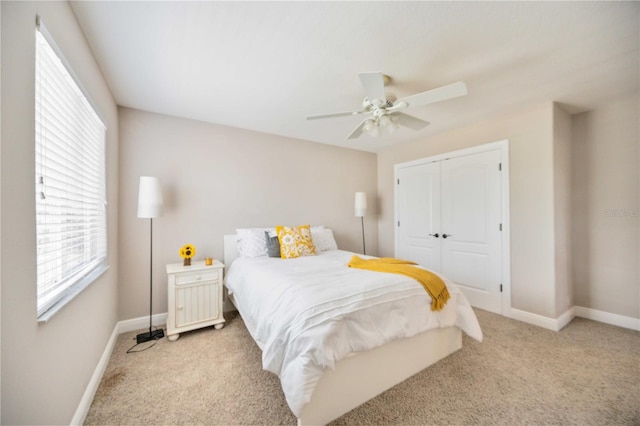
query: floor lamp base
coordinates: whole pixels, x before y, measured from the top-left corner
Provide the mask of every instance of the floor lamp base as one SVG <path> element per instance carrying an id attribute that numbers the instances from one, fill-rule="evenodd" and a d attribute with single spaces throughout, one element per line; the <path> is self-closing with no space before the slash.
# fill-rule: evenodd
<path id="1" fill-rule="evenodd" d="M 158 340 L 164 337 L 164 333 L 163 329 L 157 329 L 155 330 L 151 330 L 148 332 L 142 333 L 137 335 L 136 338 L 138 344 L 146 342 L 153 340 Z"/>

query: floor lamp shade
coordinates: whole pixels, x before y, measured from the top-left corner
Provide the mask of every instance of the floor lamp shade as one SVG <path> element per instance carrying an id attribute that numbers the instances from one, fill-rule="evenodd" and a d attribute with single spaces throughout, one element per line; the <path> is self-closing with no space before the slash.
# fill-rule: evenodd
<path id="1" fill-rule="evenodd" d="M 355 195 L 355 216 L 358 217 L 362 217 L 366 216 L 367 210 L 367 205 L 366 192 L 356 192 Z"/>
<path id="2" fill-rule="evenodd" d="M 162 192 L 159 179 L 155 177 L 142 176 L 140 179 L 138 199 L 138 218 L 156 218 L 162 216 L 163 202 Z"/>
<path id="3" fill-rule="evenodd" d="M 366 254 L 365 236 L 364 229 L 364 218 L 367 212 L 367 205 L 366 192 L 355 192 L 355 202 L 354 206 L 355 216 L 361 218 L 362 231 L 363 245 L 363 254 Z"/>

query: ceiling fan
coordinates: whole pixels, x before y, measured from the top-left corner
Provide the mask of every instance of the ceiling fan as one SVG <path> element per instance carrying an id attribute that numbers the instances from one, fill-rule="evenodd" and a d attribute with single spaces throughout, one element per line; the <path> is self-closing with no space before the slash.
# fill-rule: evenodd
<path id="1" fill-rule="evenodd" d="M 401 125 L 416 131 L 426 127 L 429 122 L 399 111 L 411 107 L 422 106 L 462 96 L 467 94 L 466 84 L 461 81 L 399 99 L 391 93 L 385 93 L 385 83 L 390 82 L 390 77 L 379 72 L 369 72 L 367 73 L 359 73 L 359 77 L 366 94 L 362 104 L 363 110 L 306 116 L 307 120 L 330 118 L 343 116 L 369 114 L 366 118 L 356 127 L 346 139 L 356 139 L 365 132 L 372 136 L 377 137 L 382 130 L 392 134 Z"/>

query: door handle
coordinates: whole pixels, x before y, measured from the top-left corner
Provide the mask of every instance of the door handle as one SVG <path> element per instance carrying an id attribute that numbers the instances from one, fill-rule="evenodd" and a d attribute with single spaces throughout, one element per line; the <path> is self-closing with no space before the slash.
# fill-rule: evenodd
<path id="1" fill-rule="evenodd" d="M 439 237 L 439 234 L 437 233 L 433 234 L 429 234 L 429 236 L 433 236 L 437 238 Z"/>
<path id="2" fill-rule="evenodd" d="M 452 237 L 452 235 L 450 234 L 446 234 L 446 233 L 441 236 L 446 239 L 448 237 Z"/>

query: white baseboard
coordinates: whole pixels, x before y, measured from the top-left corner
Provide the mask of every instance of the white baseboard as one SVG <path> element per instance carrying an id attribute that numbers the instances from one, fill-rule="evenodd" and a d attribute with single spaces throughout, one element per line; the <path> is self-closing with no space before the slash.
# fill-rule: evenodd
<path id="1" fill-rule="evenodd" d="M 107 366 L 118 336 L 123 333 L 136 330 L 146 329 L 149 325 L 149 317 L 146 316 L 118 322 L 115 326 L 101 357 L 87 386 L 74 415 L 71 421 L 70 425 L 83 425 L 94 397 Z M 158 326 L 166 324 L 167 313 L 153 315 L 151 321 L 153 325 Z"/>
<path id="2" fill-rule="evenodd" d="M 88 384 L 72 419 L 70 425 L 83 425 L 94 397 L 107 366 L 116 341 L 119 333 L 117 332 L 118 326 L 116 324 L 100 359 Z"/>
<path id="3" fill-rule="evenodd" d="M 508 317 L 547 329 L 554 331 L 558 331 L 560 330 L 573 319 L 573 310 L 570 309 L 556 319 L 513 308 L 512 307 L 508 316 Z"/>
<path id="4" fill-rule="evenodd" d="M 558 328 L 558 332 L 560 330 L 570 323 L 575 317 L 575 311 L 573 307 L 571 307 L 557 318 L 556 320 Z"/>
<path id="5" fill-rule="evenodd" d="M 524 311 L 512 308 L 508 317 L 524 322 L 554 331 L 559 331 L 568 324 L 575 317 L 580 317 L 616 326 L 630 329 L 640 331 L 640 319 L 611 313 L 583 307 L 574 306 L 555 319 Z"/>
<path id="6" fill-rule="evenodd" d="M 640 331 L 640 319 L 611 313 L 583 307 L 575 306 L 574 309 L 576 316 L 600 322 L 633 330 Z"/>
<path id="7" fill-rule="evenodd" d="M 144 329 L 148 329 L 149 325 L 149 316 L 142 317 L 126 320 L 118 322 L 116 326 L 118 330 L 118 334 L 120 334 L 132 331 Z M 162 313 L 160 314 L 156 314 L 152 316 L 151 321 L 152 325 L 156 326 L 165 325 L 167 319 L 168 313 Z"/>

